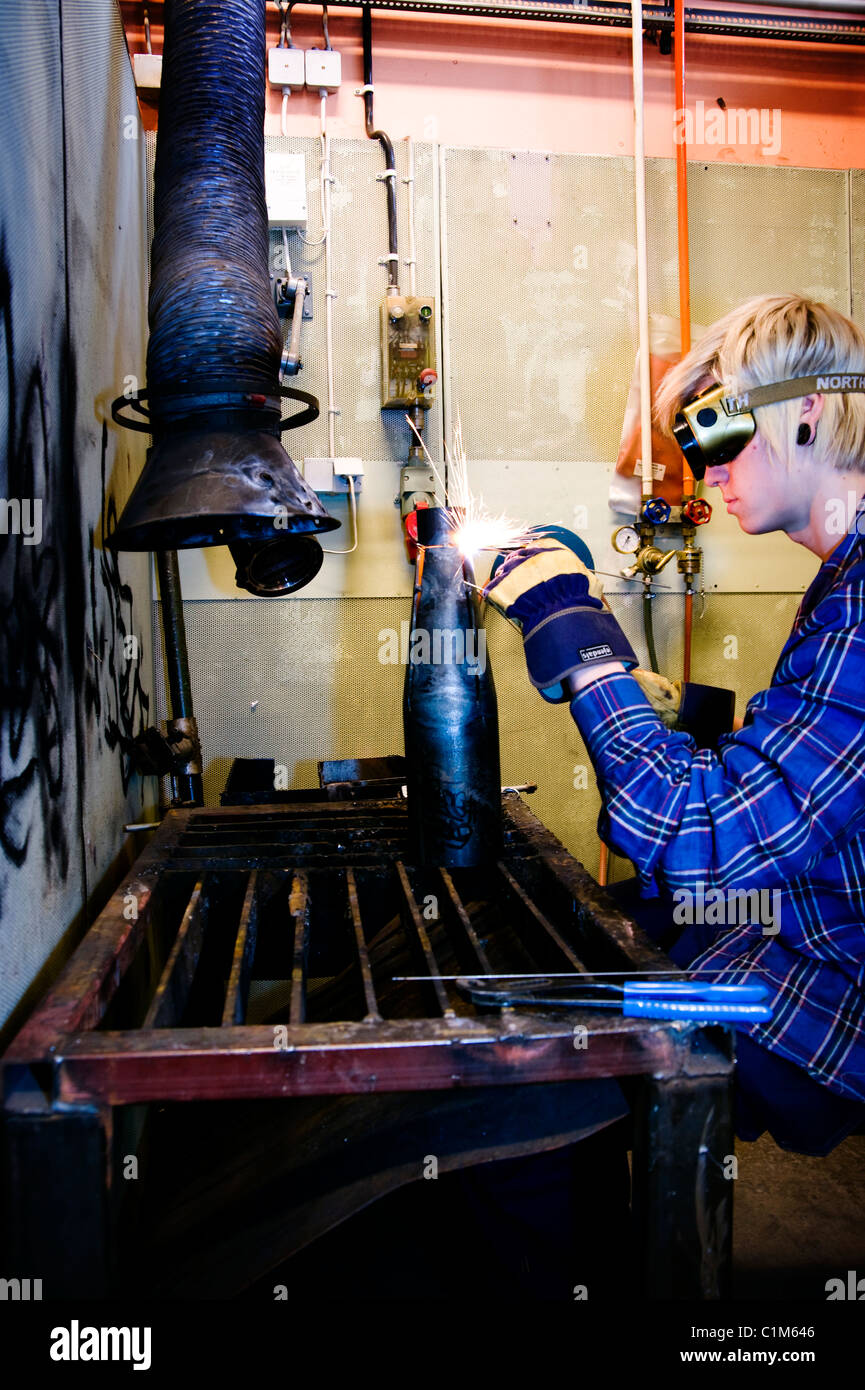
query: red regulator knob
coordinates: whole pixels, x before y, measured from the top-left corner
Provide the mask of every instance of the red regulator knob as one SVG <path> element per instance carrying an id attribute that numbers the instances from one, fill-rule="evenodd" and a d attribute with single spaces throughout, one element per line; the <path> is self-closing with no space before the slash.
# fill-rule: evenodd
<path id="1" fill-rule="evenodd" d="M 698 526 L 708 522 L 712 513 L 711 505 L 703 498 L 692 498 L 683 505 L 682 512 L 684 517 L 694 525 Z"/>

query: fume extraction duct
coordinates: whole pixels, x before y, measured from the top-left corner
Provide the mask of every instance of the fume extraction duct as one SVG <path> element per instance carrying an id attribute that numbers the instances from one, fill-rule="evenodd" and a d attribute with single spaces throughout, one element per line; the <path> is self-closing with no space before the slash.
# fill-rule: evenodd
<path id="1" fill-rule="evenodd" d="M 114 402 L 115 421 L 153 433 L 153 448 L 111 540 L 116 549 L 153 551 L 228 544 L 238 566 L 237 583 L 257 594 L 288 593 L 310 581 L 321 565 L 322 552 L 313 534 L 337 527 L 279 442 L 282 430 L 315 420 L 319 405 L 313 396 L 279 384 L 282 334 L 268 275 L 268 226 L 264 186 L 265 0 L 166 0 L 161 100 L 156 155 L 146 391 Z M 281 397 L 300 399 L 306 408 L 281 420 Z"/>

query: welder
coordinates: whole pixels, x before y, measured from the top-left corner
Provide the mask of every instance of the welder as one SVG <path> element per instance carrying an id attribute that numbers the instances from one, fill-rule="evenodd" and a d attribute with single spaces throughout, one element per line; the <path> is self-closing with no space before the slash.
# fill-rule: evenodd
<path id="1" fill-rule="evenodd" d="M 602 798 L 598 833 L 611 848 L 631 861 L 638 875 L 618 896 L 679 965 L 712 973 L 709 979 L 758 979 L 770 988 L 771 1022 L 737 1026 L 736 1133 L 752 1141 L 767 1130 L 783 1148 L 823 1155 L 865 1121 L 865 470 L 865 336 L 853 322 L 826 305 L 793 295 L 754 298 L 721 318 L 664 378 L 654 409 L 659 426 L 678 441 L 695 476 L 718 488 L 729 511 L 749 536 L 781 531 L 818 557 L 821 566 L 804 597 L 768 688 L 750 698 L 742 726 L 703 749 L 677 723 L 678 686 L 633 676 L 638 660 L 605 600 L 599 577 L 558 539 L 541 537 L 506 558 L 484 590 L 488 600 L 521 626 L 529 679 L 548 699 L 567 702 L 591 757 Z M 744 893 L 769 889 L 778 905 L 770 924 L 677 919 L 673 905 L 712 891 Z"/>

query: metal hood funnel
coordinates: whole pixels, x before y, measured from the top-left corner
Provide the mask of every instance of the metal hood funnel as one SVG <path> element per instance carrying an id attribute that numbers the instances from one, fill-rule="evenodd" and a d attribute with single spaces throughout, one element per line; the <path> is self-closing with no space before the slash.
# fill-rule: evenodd
<path id="1" fill-rule="evenodd" d="M 154 435 L 146 464 L 109 543 L 117 550 L 169 550 L 228 544 L 238 565 L 238 582 L 252 593 L 283 594 L 308 582 L 320 566 L 322 553 L 313 535 L 339 527 L 301 476 L 280 442 L 283 430 L 312 422 L 320 412 L 313 396 L 279 384 L 282 333 L 269 279 L 269 236 L 264 184 L 265 0 L 166 0 L 163 75 L 154 180 L 154 225 L 148 317 L 147 390 L 114 402 L 112 414 L 116 422 Z M 282 420 L 284 397 L 306 400 L 308 409 Z"/>
<path id="2" fill-rule="evenodd" d="M 236 541 L 278 541 L 335 529 L 340 523 L 326 512 L 317 495 L 306 483 L 278 439 L 265 431 L 234 432 L 185 430 L 158 440 L 149 452 L 147 462 L 109 543 L 115 548 L 126 550 L 178 549 L 226 544 Z"/>

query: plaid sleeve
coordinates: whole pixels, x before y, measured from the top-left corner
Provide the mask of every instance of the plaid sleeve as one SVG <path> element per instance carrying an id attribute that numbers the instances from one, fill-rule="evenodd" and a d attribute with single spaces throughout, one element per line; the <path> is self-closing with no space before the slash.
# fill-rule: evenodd
<path id="1" fill-rule="evenodd" d="M 841 844 L 865 824 L 865 632 L 862 595 L 853 591 L 820 605 L 786 644 L 770 687 L 749 702 L 747 727 L 723 739 L 718 752 L 697 749 L 690 736 L 667 730 L 652 710 L 634 679 L 625 673 L 605 676 L 576 695 L 570 705 L 595 767 L 604 803 L 598 829 L 613 848 L 633 861 L 641 876 L 655 875 L 671 889 L 693 885 L 695 879 L 722 888 L 770 887 L 787 883 L 812 868 L 829 847 Z"/>

